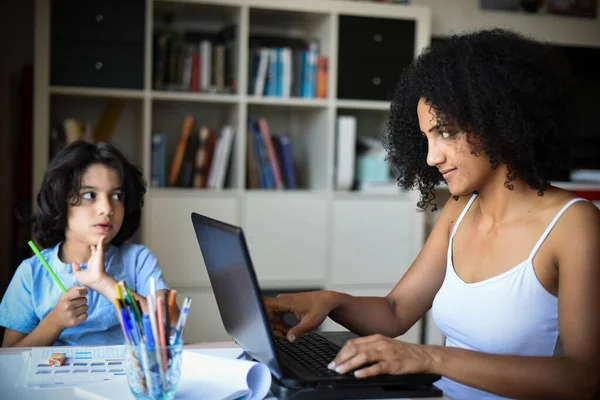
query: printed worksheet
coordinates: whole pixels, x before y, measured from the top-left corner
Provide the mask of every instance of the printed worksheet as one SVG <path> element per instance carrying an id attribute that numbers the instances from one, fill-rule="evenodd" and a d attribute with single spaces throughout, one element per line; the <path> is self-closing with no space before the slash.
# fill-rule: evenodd
<path id="1" fill-rule="evenodd" d="M 23 355 L 27 371 L 25 383 L 27 387 L 46 387 L 71 386 L 94 382 L 109 380 L 117 376 L 125 375 L 124 356 L 124 346 L 103 346 L 101 347 L 47 347 L 35 348 Z M 53 366 L 48 361 L 51 355 L 57 352 L 64 352 L 66 357 L 65 362 L 60 366 Z"/>

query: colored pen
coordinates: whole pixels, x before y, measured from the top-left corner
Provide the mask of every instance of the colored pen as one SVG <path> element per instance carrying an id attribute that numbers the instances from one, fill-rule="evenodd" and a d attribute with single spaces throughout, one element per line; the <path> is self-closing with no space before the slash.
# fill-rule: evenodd
<path id="1" fill-rule="evenodd" d="M 153 340 L 155 345 L 155 353 L 157 362 L 159 366 L 159 372 L 161 376 L 161 380 L 164 384 L 165 380 L 165 375 L 162 364 L 162 358 L 159 345 L 160 345 L 158 329 L 157 324 L 156 309 L 154 305 L 153 296 L 151 292 L 147 297 L 147 304 L 151 325 L 152 335 L 154 336 Z"/>
<path id="2" fill-rule="evenodd" d="M 143 318 L 143 327 L 145 342 L 146 347 L 149 348 L 153 348 L 155 344 L 154 343 L 151 321 L 150 322 L 150 317 L 148 314 L 144 314 L 142 318 Z"/>
<path id="3" fill-rule="evenodd" d="M 176 290 L 172 290 L 169 292 L 168 303 L 168 317 L 171 319 L 175 311 L 176 300 L 177 292 Z M 167 324 L 170 325 L 170 320 L 167 320 Z"/>
<path id="4" fill-rule="evenodd" d="M 138 320 L 141 325 L 142 322 L 142 316 L 139 309 L 138 308 L 136 302 L 130 289 L 127 287 L 126 289 L 127 295 L 133 306 L 134 311 Z"/>
<path id="5" fill-rule="evenodd" d="M 156 280 L 154 277 L 150 277 L 149 282 L 150 291 L 150 295 L 152 295 L 148 298 L 151 299 L 154 310 L 156 310 Z"/>
<path id="6" fill-rule="evenodd" d="M 192 300 L 190 297 L 186 297 L 181 311 L 180 317 L 177 324 L 176 329 L 176 335 L 173 344 L 177 344 L 183 335 L 183 330 L 184 330 Z"/>
<path id="7" fill-rule="evenodd" d="M 157 319 L 158 325 L 159 343 L 161 347 L 161 351 L 163 364 L 163 368 L 165 372 L 168 370 L 168 362 L 166 348 L 166 335 L 167 335 L 165 327 L 165 305 L 164 298 L 159 296 L 156 300 L 157 304 Z"/>
<path id="8" fill-rule="evenodd" d="M 60 280 L 56 275 L 50 266 L 41 253 L 37 248 L 33 242 L 34 241 L 29 241 L 28 243 L 29 245 L 40 260 L 46 269 L 50 274 L 55 282 L 59 287 L 62 291 L 64 293 L 68 292 L 67 291 L 67 290 L 64 286 Z"/>
<path id="9" fill-rule="evenodd" d="M 127 339 L 127 335 L 125 329 L 125 328 L 121 314 L 121 309 L 120 302 L 117 300 L 115 300 L 114 303 L 117 313 L 118 318 L 120 322 L 125 339 L 126 337 Z"/>
<path id="10" fill-rule="evenodd" d="M 121 318 L 123 322 L 124 329 L 126 334 L 126 338 L 129 343 L 133 343 L 135 344 L 134 340 L 132 336 L 132 330 L 129 319 L 128 318 L 125 310 L 121 308 Z"/>
<path id="11" fill-rule="evenodd" d="M 144 372 L 149 390 L 150 393 L 153 393 L 154 384 L 152 378 L 152 366 L 149 359 L 149 352 L 154 346 L 152 330 L 149 314 L 144 314 L 142 317 L 142 325 L 144 341 L 145 348 L 141 348 L 142 357 L 142 361 L 144 368 Z"/>

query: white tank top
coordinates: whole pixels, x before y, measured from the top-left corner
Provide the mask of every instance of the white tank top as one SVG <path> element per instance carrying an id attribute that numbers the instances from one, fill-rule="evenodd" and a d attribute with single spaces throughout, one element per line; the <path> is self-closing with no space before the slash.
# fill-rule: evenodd
<path id="1" fill-rule="evenodd" d="M 434 321 L 446 338 L 446 346 L 491 353 L 531 356 L 550 356 L 563 354 L 559 336 L 558 299 L 547 291 L 538 280 L 534 270 L 532 260 L 562 214 L 575 202 L 585 200 L 581 198 L 572 199 L 558 212 L 536 244 L 527 259 L 504 273 L 476 283 L 466 283 L 456 274 L 452 260 L 453 239 L 462 219 L 478 195 L 474 194 L 457 220 L 449 240 L 447 256 L 447 267 L 444 282 L 435 297 L 432 307 L 432 314 Z M 501 399 L 501 397 L 464 385 L 443 377 L 436 384 L 449 399 Z"/>

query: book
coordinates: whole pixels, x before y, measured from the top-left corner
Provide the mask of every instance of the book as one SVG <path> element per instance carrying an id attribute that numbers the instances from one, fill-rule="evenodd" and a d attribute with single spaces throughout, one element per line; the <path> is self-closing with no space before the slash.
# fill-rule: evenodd
<path id="1" fill-rule="evenodd" d="M 287 189 L 298 189 L 298 184 L 296 176 L 296 172 L 293 155 L 291 141 L 289 137 L 285 135 L 278 135 L 276 140 L 280 147 L 279 151 L 280 155 L 282 170 L 283 168 L 286 184 Z"/>
<path id="2" fill-rule="evenodd" d="M 182 187 L 192 187 L 195 176 L 195 166 L 196 154 L 198 150 L 202 145 L 199 135 L 199 128 L 194 127 L 188 139 L 177 181 L 177 186 Z"/>
<path id="3" fill-rule="evenodd" d="M 222 126 L 223 127 L 215 148 L 213 160 L 211 164 L 207 187 L 219 190 L 223 189 L 231 152 L 234 132 L 233 127 L 229 125 Z"/>
<path id="4" fill-rule="evenodd" d="M 209 174 L 217 140 L 215 135 L 207 126 L 202 126 L 199 131 L 199 143 L 195 150 L 195 159 L 193 173 L 193 182 L 191 186 L 195 188 L 206 188 L 209 178 Z"/>
<path id="5" fill-rule="evenodd" d="M 266 149 L 273 176 L 274 181 L 276 189 L 284 189 L 284 185 L 282 179 L 279 165 L 271 136 L 266 119 L 264 118 L 258 118 L 258 127 L 262 135 L 262 139 Z"/>
<path id="6" fill-rule="evenodd" d="M 153 187 L 165 187 L 166 183 L 165 169 L 166 163 L 166 143 L 167 137 L 165 133 L 154 133 L 152 137 L 152 154 L 151 177 L 151 183 Z"/>
<path id="7" fill-rule="evenodd" d="M 171 165 L 168 180 L 168 186 L 176 186 L 178 178 L 182 164 L 188 140 L 191 134 L 194 127 L 194 118 L 191 116 L 187 116 L 184 120 L 181 131 L 180 138 L 175 151 Z"/>
<path id="8" fill-rule="evenodd" d="M 335 184 L 336 190 L 350 190 L 353 186 L 355 174 L 355 165 L 356 129 L 356 117 L 352 116 L 339 116 L 337 122 L 337 133 L 336 154 L 335 167 L 336 165 Z"/>

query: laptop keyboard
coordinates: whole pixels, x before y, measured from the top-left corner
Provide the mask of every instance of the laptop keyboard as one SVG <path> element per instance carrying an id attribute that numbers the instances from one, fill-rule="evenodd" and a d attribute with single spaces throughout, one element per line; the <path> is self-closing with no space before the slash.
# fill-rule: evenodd
<path id="1" fill-rule="evenodd" d="M 335 357 L 341 348 L 336 344 L 314 332 L 311 332 L 304 335 L 299 339 L 291 343 L 284 339 L 275 338 L 275 348 L 299 362 L 318 376 L 324 377 L 331 376 L 339 376 L 336 372 L 328 369 L 327 366 Z"/>

